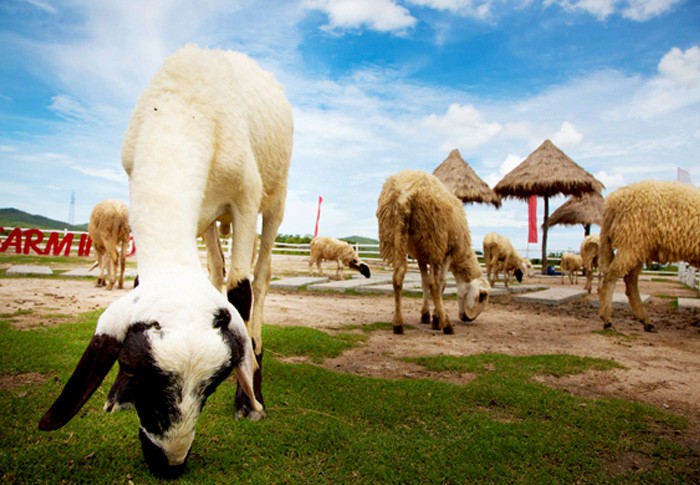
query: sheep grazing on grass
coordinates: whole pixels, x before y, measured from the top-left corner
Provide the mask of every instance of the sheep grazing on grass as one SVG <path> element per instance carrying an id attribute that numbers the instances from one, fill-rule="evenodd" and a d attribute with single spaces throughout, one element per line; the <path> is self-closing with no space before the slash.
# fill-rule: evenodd
<path id="1" fill-rule="evenodd" d="M 343 267 L 346 266 L 359 272 L 368 279 L 370 276 L 370 267 L 360 259 L 354 249 L 349 243 L 330 237 L 315 237 L 310 244 L 309 272 L 313 275 L 313 265 L 316 264 L 320 274 L 323 275 L 323 270 L 321 264 L 324 261 L 336 261 L 337 265 L 336 278 L 343 279 Z"/>
<path id="2" fill-rule="evenodd" d="M 292 111 L 281 86 L 246 55 L 188 45 L 168 58 L 137 103 L 124 139 L 121 161 L 130 179 L 130 219 L 137 249 L 137 261 L 140 283 L 133 291 L 111 304 L 99 319 L 94 336 L 60 396 L 39 422 L 42 430 L 58 429 L 76 415 L 117 361 L 121 367 L 104 408 L 110 410 L 132 402 L 140 419 L 139 435 L 145 460 L 155 474 L 170 477 L 183 473 L 191 448 L 197 420 L 206 400 L 233 371 L 237 378 L 236 413 L 256 420 L 264 416 L 261 391 L 262 372 L 261 312 L 270 277 L 271 250 L 283 215 L 292 142 Z M 228 213 L 233 224 L 231 264 L 224 287 L 213 285 L 199 259 L 197 236 L 204 233 L 216 236 L 215 221 Z M 249 275 L 259 213 L 262 217 L 262 231 L 252 293 Z M 213 259 L 217 279 L 223 274 L 223 258 Z"/>
<path id="3" fill-rule="evenodd" d="M 614 329 L 612 318 L 612 297 L 618 276 L 624 276 L 627 296 L 635 316 L 644 326 L 645 331 L 652 332 L 656 331 L 640 298 L 637 280 L 644 264 L 653 262 L 664 263 L 683 261 L 700 268 L 700 189 L 674 182 L 644 181 L 618 189 L 607 197 L 604 204 L 603 223 L 600 234 L 600 251 L 599 260 L 603 283 L 599 292 L 600 308 L 599 313 L 606 329 Z"/>
<path id="4" fill-rule="evenodd" d="M 568 273 L 569 285 L 578 284 L 578 272 L 583 266 L 583 260 L 581 256 L 576 254 L 566 252 L 562 254 L 560 264 L 560 269 L 563 285 L 565 281 L 565 273 Z"/>
<path id="5" fill-rule="evenodd" d="M 130 235 L 128 208 L 123 202 L 115 200 L 102 200 L 92 210 L 88 226 L 88 233 L 96 253 L 96 262 L 91 269 L 99 266 L 99 273 L 96 286 L 107 286 L 107 290 L 112 290 L 117 278 L 117 273 L 119 271 L 118 288 L 123 289 L 125 262 Z M 108 276 L 105 280 L 105 270 Z"/>
<path id="6" fill-rule="evenodd" d="M 583 266 L 586 277 L 586 283 L 584 287 L 590 295 L 592 289 L 593 272 L 598 266 L 599 247 L 600 243 L 599 235 L 593 234 L 585 237 L 580 246 L 580 252 L 583 262 Z M 600 273 L 599 275 L 598 282 L 600 287 Z"/>
<path id="7" fill-rule="evenodd" d="M 457 285 L 459 316 L 462 321 L 473 321 L 487 306 L 491 286 L 483 276 L 477 258 L 471 246 L 471 238 L 462 203 L 435 177 L 422 171 L 406 170 L 389 177 L 385 182 L 379 197 L 377 215 L 379 226 L 380 251 L 382 258 L 394 266 L 393 281 L 395 307 L 392 330 L 397 334 L 403 334 L 403 318 L 401 308 L 401 294 L 405 275 L 408 267 L 407 256 L 414 258 L 420 267 L 423 289 L 423 305 L 421 311 L 421 321 L 427 324 L 430 320 L 428 294 L 432 296 L 434 311 L 432 322 L 432 329 L 442 329 L 445 334 L 452 334 L 454 329 L 444 310 L 442 295 L 445 285 L 447 268 L 454 274 Z"/>
<path id="8" fill-rule="evenodd" d="M 521 257 L 508 238 L 494 232 L 490 232 L 484 237 L 483 244 L 483 254 L 486 267 L 486 275 L 492 288 L 498 277 L 499 272 L 503 273 L 504 286 L 507 288 L 512 277 L 514 275 L 518 282 L 522 282 L 524 275 L 532 276 L 532 265 L 530 261 Z"/>

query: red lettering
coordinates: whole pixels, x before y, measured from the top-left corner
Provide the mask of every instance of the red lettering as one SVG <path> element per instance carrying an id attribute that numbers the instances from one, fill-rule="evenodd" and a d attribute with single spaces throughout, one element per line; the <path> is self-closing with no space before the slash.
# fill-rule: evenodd
<path id="1" fill-rule="evenodd" d="M 87 234 L 81 234 L 79 242 L 78 256 L 89 256 L 91 248 L 92 241 Z"/>
<path id="2" fill-rule="evenodd" d="M 133 238 L 133 236 L 130 237 L 131 246 L 131 250 L 127 253 L 125 257 L 132 257 L 135 253 L 136 251 L 136 247 Z"/>
<path id="3" fill-rule="evenodd" d="M 25 239 L 25 243 L 23 252 L 25 255 L 29 253 L 30 249 L 34 251 L 35 253 L 40 255 L 44 254 L 44 251 L 38 247 L 38 244 L 43 241 L 44 237 L 43 233 L 37 229 L 29 229 L 24 232 Z"/>
<path id="4" fill-rule="evenodd" d="M 0 246 L 0 253 L 6 252 L 9 247 L 14 246 L 16 254 L 21 254 L 21 238 L 22 234 L 20 228 L 14 228 L 8 235 L 5 239 Z"/>
<path id="5" fill-rule="evenodd" d="M 52 232 L 50 234 L 43 253 L 45 255 L 51 254 L 54 256 L 59 256 L 63 250 L 63 256 L 69 256 L 73 241 L 74 235 L 73 233 L 66 233 L 59 243 L 59 232 Z"/>

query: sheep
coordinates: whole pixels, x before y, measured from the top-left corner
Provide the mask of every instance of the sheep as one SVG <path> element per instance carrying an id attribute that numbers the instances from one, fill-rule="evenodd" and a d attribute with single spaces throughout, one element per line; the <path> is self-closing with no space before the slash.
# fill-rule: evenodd
<path id="1" fill-rule="evenodd" d="M 638 278 L 644 264 L 652 262 L 665 263 L 684 260 L 691 265 L 700 267 L 700 189 L 674 182 L 643 181 L 620 188 L 608 196 L 604 203 L 603 225 L 601 226 L 599 263 L 602 276 L 602 284 L 599 293 L 599 314 L 604 323 L 604 328 L 615 330 L 612 320 L 612 298 L 617 278 L 623 275 L 626 288 L 626 294 L 635 316 L 644 326 L 646 332 L 656 331 L 641 301 L 638 286 Z"/>
<path id="2" fill-rule="evenodd" d="M 586 283 L 584 287 L 590 295 L 592 288 L 593 270 L 598 267 L 599 246 L 600 242 L 599 235 L 593 234 L 585 237 L 580 246 L 580 252 L 582 259 L 586 277 Z M 600 286 L 600 273 L 599 275 L 598 281 Z"/>
<path id="3" fill-rule="evenodd" d="M 336 278 L 343 279 L 343 267 L 346 266 L 359 272 L 368 279 L 371 275 L 369 266 L 361 260 L 353 248 L 349 243 L 330 237 L 315 237 L 310 243 L 309 273 L 313 275 L 313 265 L 316 264 L 320 274 L 323 275 L 323 270 L 321 264 L 325 260 L 337 262 Z"/>
<path id="4" fill-rule="evenodd" d="M 486 275 L 492 288 L 497 278 L 499 272 L 503 272 L 504 286 L 508 287 L 513 274 L 519 283 L 523 281 L 523 275 L 532 276 L 532 263 L 527 259 L 521 257 L 508 238 L 494 232 L 490 232 L 484 237 L 483 244 L 483 254 L 486 267 Z"/>
<path id="5" fill-rule="evenodd" d="M 45 431 L 62 427 L 80 410 L 117 360 L 121 366 L 104 408 L 110 411 L 132 402 L 140 419 L 139 434 L 144 457 L 153 474 L 170 477 L 182 474 L 193 442 L 196 422 L 207 398 L 233 370 L 237 376 L 236 415 L 257 419 L 265 415 L 261 391 L 262 373 L 261 311 L 270 277 L 271 249 L 283 216 L 293 131 L 292 109 L 276 79 L 243 54 L 188 45 L 171 55 L 156 73 L 135 107 L 122 146 L 122 163 L 130 179 L 130 218 L 137 251 L 139 286 L 111 304 L 98 320 L 96 331 L 74 373 L 38 426 Z M 234 226 L 231 264 L 224 287 L 213 285 L 198 257 L 197 235 L 216 235 L 215 221 L 227 212 Z M 253 296 L 248 278 L 259 212 L 262 216 L 261 245 L 255 267 Z M 217 262 L 223 274 L 223 259 Z"/>
<path id="6" fill-rule="evenodd" d="M 405 170 L 387 178 L 380 193 L 376 215 L 378 219 L 381 257 L 393 266 L 393 284 L 395 307 L 393 319 L 393 333 L 403 334 L 403 318 L 401 310 L 401 292 L 407 268 L 407 254 L 415 259 L 420 269 L 423 289 L 423 305 L 421 309 L 421 321 L 427 324 L 430 320 L 428 293 L 432 298 L 435 309 L 431 327 L 436 330 L 442 329 L 446 335 L 455 332 L 445 312 L 442 297 L 448 267 L 454 275 L 457 285 L 459 316 L 462 321 L 473 321 L 487 306 L 490 290 L 489 282 L 482 276 L 480 266 L 471 245 L 471 238 L 462 203 L 434 176 L 417 170 Z"/>
<path id="7" fill-rule="evenodd" d="M 573 253 L 566 252 L 562 254 L 560 264 L 560 269 L 562 281 L 562 286 L 564 283 L 564 279 L 565 273 L 568 273 L 569 285 L 578 284 L 578 275 L 577 271 L 581 269 L 583 265 L 583 260 L 581 256 Z"/>
<path id="8" fill-rule="evenodd" d="M 120 201 L 107 199 L 96 204 L 91 213 L 88 228 L 88 233 L 96 252 L 96 261 L 90 270 L 99 265 L 99 273 L 96 286 L 107 286 L 107 290 L 112 290 L 116 281 L 116 275 L 119 270 L 118 289 L 123 288 L 126 255 L 130 237 L 128 210 L 127 205 Z M 107 279 L 105 279 L 105 269 L 107 273 Z"/>

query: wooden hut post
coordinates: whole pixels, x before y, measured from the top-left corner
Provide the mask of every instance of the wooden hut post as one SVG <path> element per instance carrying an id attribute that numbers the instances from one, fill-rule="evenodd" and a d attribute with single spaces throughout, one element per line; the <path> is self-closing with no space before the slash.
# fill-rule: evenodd
<path id="1" fill-rule="evenodd" d="M 542 257 L 541 259 L 542 263 L 541 274 L 547 274 L 547 246 L 548 224 L 547 225 L 549 214 L 549 198 L 546 194 L 543 198 L 544 198 L 544 214 L 543 229 L 542 252 Z"/>

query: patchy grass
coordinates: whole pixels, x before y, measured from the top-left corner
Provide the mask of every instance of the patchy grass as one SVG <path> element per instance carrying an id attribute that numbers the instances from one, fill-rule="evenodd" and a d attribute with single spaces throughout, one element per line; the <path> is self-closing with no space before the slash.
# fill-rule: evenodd
<path id="1" fill-rule="evenodd" d="M 523 357 L 489 354 L 466 357 L 421 357 L 411 360 L 437 372 L 473 372 L 479 377 L 464 386 L 424 379 L 383 380 L 332 372 L 317 365 L 283 363 L 274 357 L 301 355 L 316 363 L 362 343 L 343 334 L 333 335 L 313 329 L 266 326 L 264 336 L 266 352 L 264 389 L 269 418 L 257 423 L 234 420 L 235 385 L 226 382 L 210 397 L 201 417 L 188 468 L 179 483 L 474 483 L 582 483 L 699 482 L 700 459 L 697 452 L 677 440 L 674 432 L 688 427 L 687 421 L 649 406 L 617 399 L 585 399 L 533 382 L 532 375 L 565 375 L 595 369 L 603 371 L 620 367 L 612 361 L 561 355 Z M 37 421 L 60 391 L 90 339 L 99 311 L 77 317 L 75 323 L 21 332 L 12 329 L 7 322 L 0 322 L 0 375 L 34 373 L 56 377 L 10 389 L 0 389 L 0 474 L 4 482 L 43 483 L 106 483 L 113 482 L 156 483 L 143 462 L 137 436 L 138 418 L 132 410 L 106 416 L 100 409 L 116 373 L 115 368 L 77 417 L 60 430 L 48 433 L 37 431 Z"/>

